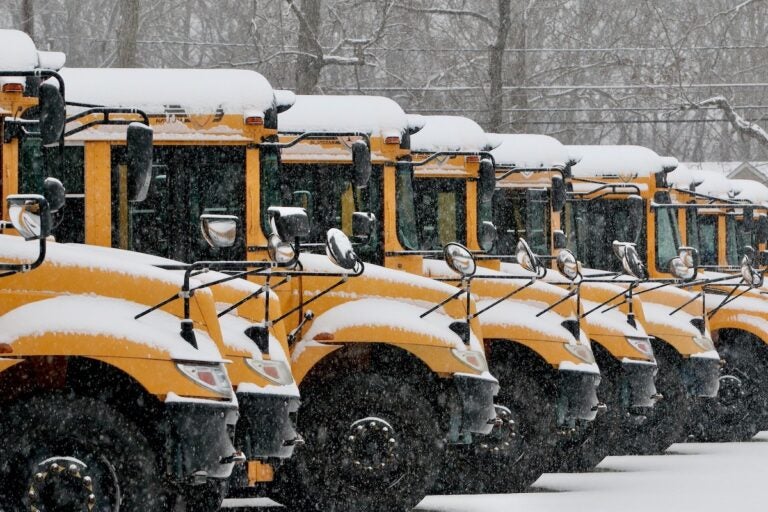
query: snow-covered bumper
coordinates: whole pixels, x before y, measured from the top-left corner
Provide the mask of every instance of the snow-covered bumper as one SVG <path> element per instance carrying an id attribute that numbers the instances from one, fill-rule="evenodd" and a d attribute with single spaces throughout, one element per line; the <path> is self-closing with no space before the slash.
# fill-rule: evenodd
<path id="1" fill-rule="evenodd" d="M 689 395 L 696 398 L 712 398 L 717 396 L 719 391 L 721 372 L 721 362 L 719 357 L 714 355 L 710 357 L 706 356 L 698 356 L 694 355 L 684 360 L 682 366 L 682 378 Z"/>
<path id="2" fill-rule="evenodd" d="M 239 454 L 233 444 L 236 424 L 239 416 L 237 405 L 231 402 L 227 404 L 202 401 L 170 402 L 165 404 L 165 413 L 167 473 L 173 482 L 180 485 L 198 484 L 210 479 L 228 479 Z"/>
<path id="3" fill-rule="evenodd" d="M 452 416 L 452 431 L 462 437 L 468 434 L 488 434 L 495 424 L 496 414 L 494 399 L 499 390 L 499 383 L 494 379 L 464 374 L 455 374 L 453 380 L 458 400 Z"/>
<path id="4" fill-rule="evenodd" d="M 578 421 L 589 421 L 594 420 L 600 407 L 596 391 L 601 379 L 600 374 L 596 372 L 586 372 L 561 369 L 558 373 L 557 382 L 558 397 L 557 406 L 557 425 L 561 428 L 575 428 Z"/>
<path id="5" fill-rule="evenodd" d="M 300 438 L 296 430 L 296 417 L 300 402 L 299 397 L 290 395 L 269 395 L 253 393 L 237 393 L 241 417 L 237 427 L 237 444 L 249 460 L 273 458 L 287 458 L 291 456 L 295 446 Z"/>
<path id="6" fill-rule="evenodd" d="M 622 362 L 622 373 L 621 392 L 622 404 L 631 414 L 638 415 L 646 415 L 654 406 L 658 397 L 657 391 L 655 385 L 655 379 L 658 369 L 657 364 L 646 362 L 630 361 L 626 360 Z"/>

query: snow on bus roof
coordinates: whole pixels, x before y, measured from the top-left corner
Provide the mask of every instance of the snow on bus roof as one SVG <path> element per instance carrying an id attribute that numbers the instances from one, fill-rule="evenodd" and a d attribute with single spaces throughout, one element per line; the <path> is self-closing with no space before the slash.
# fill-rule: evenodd
<path id="1" fill-rule="evenodd" d="M 292 107 L 277 118 L 280 131 L 287 132 L 362 132 L 374 136 L 401 136 L 409 127 L 405 113 L 396 102 L 386 97 L 351 95 L 346 96 L 334 95 L 298 95 Z"/>
<path id="2" fill-rule="evenodd" d="M 687 189 L 691 189 L 691 185 L 695 187 L 695 192 L 723 199 L 733 199 L 736 193 L 740 189 L 731 180 L 716 171 L 696 170 L 691 169 L 686 166 L 682 166 L 668 175 L 668 180 L 671 185 L 680 188 Z M 741 195 L 736 198 L 741 200 Z"/>
<path id="3" fill-rule="evenodd" d="M 745 200 L 753 204 L 765 205 L 768 206 L 768 187 L 761 183 L 753 180 L 743 179 L 730 179 L 731 183 L 734 190 L 739 192 L 735 199 L 741 200 Z"/>
<path id="4" fill-rule="evenodd" d="M 490 140 L 497 146 L 491 152 L 497 165 L 510 166 L 520 169 L 550 169 L 558 167 L 565 167 L 571 158 L 565 146 L 556 139 L 545 135 L 531 134 L 488 134 Z"/>
<path id="5" fill-rule="evenodd" d="M 179 114 L 181 109 L 185 114 L 240 114 L 250 116 L 261 116 L 275 104 L 275 94 L 268 80 L 256 71 L 224 69 L 136 69 L 114 68 L 65 68 L 60 70 L 65 82 L 68 101 L 104 106 L 138 108 L 149 114 Z"/>
<path id="6" fill-rule="evenodd" d="M 607 177 L 631 174 L 638 176 L 645 176 L 671 170 L 677 167 L 679 161 L 672 157 L 662 157 L 652 150 L 646 147 L 630 145 L 584 145 L 580 146 L 565 146 L 570 155 L 580 159 L 578 163 L 572 167 L 574 177 Z"/>
<path id="7" fill-rule="evenodd" d="M 411 151 L 429 153 L 444 151 L 465 151 L 472 152 L 489 150 L 492 146 L 488 134 L 474 121 L 468 118 L 459 116 L 420 116 L 424 123 L 423 128 L 411 136 Z"/>
<path id="8" fill-rule="evenodd" d="M 0 56 L 0 71 L 32 71 L 36 69 L 46 69 L 59 70 L 65 63 L 65 54 L 58 52 L 46 52 L 38 51 L 33 41 L 26 33 L 16 30 L 0 30 L 0 47 L 7 49 Z M 24 82 L 22 77 L 0 77 L 0 84 Z"/>

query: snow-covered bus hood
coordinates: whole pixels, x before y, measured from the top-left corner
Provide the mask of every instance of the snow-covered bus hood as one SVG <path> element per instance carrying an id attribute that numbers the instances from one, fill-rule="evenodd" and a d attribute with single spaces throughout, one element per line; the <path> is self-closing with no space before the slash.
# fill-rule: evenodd
<path id="1" fill-rule="evenodd" d="M 99 336 L 130 342 L 163 352 L 171 359 L 193 361 L 224 362 L 216 345 L 206 332 L 196 329 L 197 350 L 179 336 L 179 319 L 171 314 L 158 310 L 139 319 L 133 317 L 147 308 L 143 305 L 124 300 L 84 295 L 69 295 L 31 302 L 10 311 L 0 317 L 0 342 L 11 345 L 25 338 L 35 338 L 51 334 Z M 115 348 L 94 346 L 94 355 L 115 356 Z M 66 346 L 60 346 L 62 353 L 66 353 Z"/>

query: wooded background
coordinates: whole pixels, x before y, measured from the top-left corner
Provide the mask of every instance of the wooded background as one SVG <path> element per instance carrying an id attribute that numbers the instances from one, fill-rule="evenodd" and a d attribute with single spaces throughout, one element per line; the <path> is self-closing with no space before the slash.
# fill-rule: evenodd
<path id="1" fill-rule="evenodd" d="M 592 144 L 603 143 L 640 144 L 683 160 L 768 160 L 768 146 L 736 129 L 718 102 L 701 102 L 721 94 L 741 117 L 768 126 L 768 0 L 156 0 L 3 0 L 0 10 L 0 27 L 25 29 L 41 48 L 67 52 L 67 66 L 246 68 L 262 72 L 274 86 L 302 93 L 383 95 L 395 99 L 407 112 L 462 115 L 475 119 L 488 131 L 549 134 L 566 143 Z"/>

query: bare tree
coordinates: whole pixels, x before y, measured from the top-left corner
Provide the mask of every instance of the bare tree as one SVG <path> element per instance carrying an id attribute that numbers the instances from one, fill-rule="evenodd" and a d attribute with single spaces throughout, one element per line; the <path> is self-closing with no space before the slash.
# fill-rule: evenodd
<path id="1" fill-rule="evenodd" d="M 33 40 L 35 36 L 34 31 L 34 7 L 33 0 L 22 0 L 21 5 L 21 30 L 27 33 Z"/>
<path id="2" fill-rule="evenodd" d="M 127 68 L 137 67 L 137 40 L 139 24 L 140 4 L 140 0 L 120 0 L 120 21 L 117 32 L 117 49 L 116 66 Z"/>

